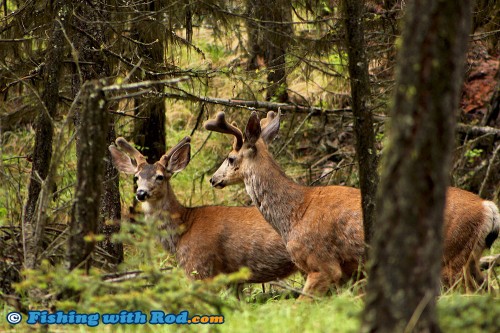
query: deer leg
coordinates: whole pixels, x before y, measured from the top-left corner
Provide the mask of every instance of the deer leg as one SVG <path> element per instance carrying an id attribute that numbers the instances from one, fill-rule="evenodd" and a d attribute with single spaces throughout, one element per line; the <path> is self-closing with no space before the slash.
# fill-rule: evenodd
<path id="1" fill-rule="evenodd" d="M 451 263 L 443 263 L 443 266 L 441 270 L 441 282 L 444 288 L 450 288 L 453 284 L 457 278 L 457 277 L 460 273 L 461 272 L 457 272 L 451 267 Z"/>
<path id="2" fill-rule="evenodd" d="M 467 272 L 467 274 L 469 278 L 467 282 L 469 283 L 468 288 L 471 290 L 484 290 L 486 289 L 485 278 L 481 271 L 480 270 L 478 265 L 478 261 L 474 258 L 471 258 L 468 263 Z"/>

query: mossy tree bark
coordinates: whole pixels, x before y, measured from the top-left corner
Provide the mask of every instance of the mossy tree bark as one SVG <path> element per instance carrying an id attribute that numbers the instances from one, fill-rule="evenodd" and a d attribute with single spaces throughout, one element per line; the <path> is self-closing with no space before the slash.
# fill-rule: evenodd
<path id="1" fill-rule="evenodd" d="M 463 1 L 459 3 L 449 0 L 412 1 L 407 7 L 403 35 L 403 41 L 397 64 L 397 80 L 388 145 L 382 163 L 382 173 L 377 196 L 376 225 L 374 229 L 373 250 L 369 271 L 365 309 L 361 332 L 440 332 L 436 316 L 436 297 L 439 291 L 442 245 L 442 232 L 443 214 L 454 135 L 456 117 L 468 38 L 471 24 L 471 1 Z"/>
<path id="2" fill-rule="evenodd" d="M 248 50 L 250 54 L 249 69 L 255 69 L 259 68 L 261 62 L 265 65 L 268 71 L 267 79 L 268 85 L 266 96 L 266 100 L 271 100 L 279 102 L 288 102 L 286 63 L 286 56 L 289 45 L 293 35 L 292 18 L 292 5 L 290 0 L 267 1 L 265 0 L 247 0 L 247 12 Z"/>
<path id="3" fill-rule="evenodd" d="M 379 178 L 377 171 L 378 159 L 375 144 L 375 135 L 373 127 L 373 119 L 372 112 L 370 108 L 370 83 L 368 71 L 368 63 L 365 51 L 365 45 L 363 23 L 363 15 L 364 1 L 343 0 L 341 8 L 346 34 L 346 43 L 349 62 L 349 70 L 352 100 L 351 105 L 354 118 L 354 127 L 356 138 L 356 149 L 358 161 L 362 204 L 365 243 L 370 244 L 372 237 L 372 227 L 374 223 L 375 215 L 375 198 Z"/>
<path id="4" fill-rule="evenodd" d="M 81 94 L 84 101 L 80 117 L 80 125 L 78 129 L 79 151 L 80 157 L 77 162 L 77 182 L 75 196 L 71 214 L 70 231 L 67 256 L 70 270 L 84 265 L 89 267 L 92 250 L 95 246 L 101 218 L 100 213 L 100 203 L 102 194 L 105 171 L 105 149 L 95 149 L 108 146 L 107 137 L 109 118 L 106 99 L 102 90 L 102 84 L 97 81 L 89 81 L 83 85 Z"/>
<path id="5" fill-rule="evenodd" d="M 100 1 L 84 1 L 78 0 L 73 3 L 76 16 L 72 23 L 75 28 L 74 45 L 78 51 L 78 64 L 75 64 L 73 80 L 73 90 L 75 95 L 85 82 L 96 79 L 111 77 L 111 71 L 109 60 L 100 49 L 103 45 L 107 45 L 107 33 L 104 22 L 109 16 L 108 11 L 104 9 L 105 3 Z M 113 166 L 107 146 L 116 139 L 115 126 L 115 118 L 111 116 L 105 129 L 107 135 L 106 144 L 98 148 L 104 150 L 106 155 L 105 167 L 104 190 L 100 202 L 101 217 L 99 223 L 98 231 L 105 236 L 103 240 L 99 242 L 99 246 L 109 254 L 107 258 L 111 264 L 117 264 L 123 261 L 123 244 L 111 241 L 112 235 L 119 232 L 120 228 L 119 222 L 121 218 L 121 207 L 119 189 L 119 179 L 118 172 Z M 77 153 L 78 159 L 82 158 L 80 146 L 81 141 L 77 139 Z M 80 114 L 77 112 L 76 121 L 77 128 L 81 125 Z"/>
<path id="6" fill-rule="evenodd" d="M 60 77 L 63 65 L 65 40 L 63 30 L 69 14 L 69 10 L 63 1 L 55 1 L 53 7 L 54 11 L 51 34 L 48 44 L 45 58 L 44 75 L 45 88 L 41 97 L 42 106 L 36 122 L 35 141 L 32 159 L 33 161 L 28 191 L 28 197 L 24 208 L 23 227 L 24 264 L 26 268 L 33 269 L 38 266 L 38 257 L 41 251 L 42 242 L 46 221 L 44 210 L 46 206 L 43 202 L 48 202 L 49 191 L 52 187 L 52 177 L 48 177 L 53 152 L 52 148 L 54 129 L 53 118 L 56 113 L 59 97 Z M 42 187 L 47 190 L 42 192 Z"/>

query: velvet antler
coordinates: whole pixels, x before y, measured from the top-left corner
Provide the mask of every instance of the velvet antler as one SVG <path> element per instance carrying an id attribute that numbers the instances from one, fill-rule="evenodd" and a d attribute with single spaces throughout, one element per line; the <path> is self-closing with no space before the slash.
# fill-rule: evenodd
<path id="1" fill-rule="evenodd" d="M 233 149 L 238 150 L 242 148 L 243 142 L 243 136 L 241 130 L 235 126 L 228 123 L 225 118 L 225 113 L 222 111 L 217 114 L 215 118 L 207 121 L 204 124 L 205 129 L 216 132 L 233 135 L 235 138 L 233 145 Z"/>
<path id="2" fill-rule="evenodd" d="M 268 126 L 270 122 L 276 118 L 276 112 L 272 111 L 269 111 L 267 114 L 266 118 L 261 119 L 260 122 L 261 129 L 264 130 L 264 128 Z"/>

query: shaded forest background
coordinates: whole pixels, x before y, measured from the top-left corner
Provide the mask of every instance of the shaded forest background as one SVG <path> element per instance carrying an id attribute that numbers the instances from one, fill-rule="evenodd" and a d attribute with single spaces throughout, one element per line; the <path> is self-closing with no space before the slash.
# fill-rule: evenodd
<path id="1" fill-rule="evenodd" d="M 117 177 L 106 148 L 119 135 L 133 142 L 150 161 L 155 161 L 182 136 L 191 135 L 193 139 L 192 162 L 188 169 L 174 179 L 174 188 L 183 202 L 191 206 L 209 204 L 248 205 L 250 201 L 242 187 L 217 191 L 209 187 L 208 179 L 225 157 L 231 142 L 223 136 L 204 131 L 200 124 L 221 109 L 241 126 L 253 109 L 263 112 L 281 109 L 284 115 L 280 136 L 272 148 L 275 157 L 293 179 L 302 184 L 318 185 L 335 184 L 361 187 L 356 157 L 356 138 L 345 29 L 338 1 L 247 0 L 243 1 L 79 1 L 5 1 L 1 2 L 0 31 L 0 180 L 2 195 L 0 199 L 0 269 L 3 293 L 15 294 L 10 282 L 20 282 L 22 268 L 49 271 L 60 262 L 72 268 L 93 266 L 111 275 L 124 260 L 124 269 L 161 269 L 173 264 L 174 260 L 156 246 L 152 235 L 140 228 L 141 212 L 136 212 L 132 179 Z M 471 191 L 500 204 L 500 123 L 499 3 L 490 1 L 476 1 L 460 107 L 456 112 L 458 123 L 451 179 L 452 185 Z M 367 1 L 363 10 L 363 21 L 369 89 L 365 105 L 373 116 L 376 151 L 380 154 L 384 146 L 387 116 L 394 87 L 394 70 L 405 4 L 399 1 Z M 79 205 L 89 191 L 99 194 L 95 212 Z M 141 251 L 129 244 L 130 233 L 134 239 L 153 240 Z M 91 170 L 103 170 L 100 177 L 77 173 L 86 166 Z M 31 288 L 29 298 L 43 300 L 45 292 Z M 58 295 L 73 294 L 77 287 L 65 281 L 72 289 L 58 288 Z M 87 189 L 76 187 L 80 176 L 88 180 Z M 201 284 L 187 292 L 195 300 Z M 156 270 L 150 277 L 154 281 L 163 275 Z M 122 228 L 128 236 L 112 237 Z M 56 276 L 51 276 L 49 285 L 58 285 Z M 21 300 L 7 302 L 22 308 Z M 31 287 L 41 281 L 26 279 Z M 169 290 L 179 287 L 159 285 Z M 77 221 L 96 221 L 86 225 Z M 139 224 L 125 222 L 136 219 Z"/>

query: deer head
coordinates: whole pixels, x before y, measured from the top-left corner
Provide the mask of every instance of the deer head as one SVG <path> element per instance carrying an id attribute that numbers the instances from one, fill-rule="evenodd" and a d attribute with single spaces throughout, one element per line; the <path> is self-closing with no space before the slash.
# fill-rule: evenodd
<path id="1" fill-rule="evenodd" d="M 178 144 L 173 147 L 154 164 L 148 164 L 144 156 L 121 136 L 115 140 L 116 146 L 110 144 L 109 149 L 112 157 L 113 163 L 119 171 L 128 174 L 133 174 L 137 185 L 136 197 L 140 202 L 159 200 L 165 195 L 163 185 L 169 182 L 173 174 L 182 170 L 187 166 L 190 160 L 190 137 L 188 136 L 181 140 Z"/>
<path id="2" fill-rule="evenodd" d="M 243 182 L 245 170 L 250 167 L 252 159 L 254 158 L 260 149 L 267 149 L 266 145 L 272 141 L 279 132 L 280 120 L 280 110 L 277 115 L 274 111 L 268 112 L 267 117 L 260 121 L 255 110 L 251 115 L 246 127 L 244 135 L 236 126 L 227 123 L 224 112 L 219 112 L 214 119 L 209 120 L 205 122 L 204 127 L 208 130 L 221 133 L 230 134 L 235 137 L 232 150 L 228 156 L 210 180 L 210 183 L 217 188 L 222 188 L 226 186 Z"/>

